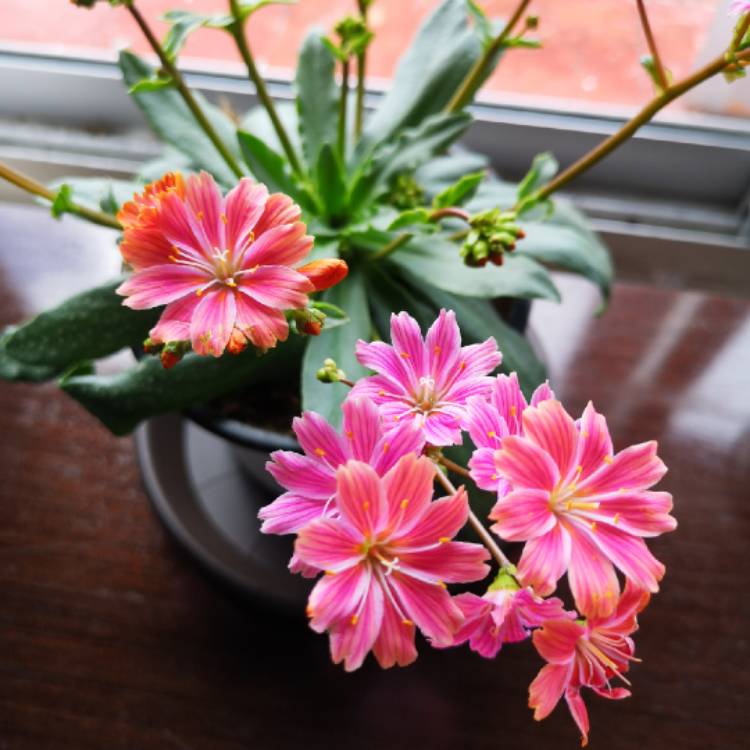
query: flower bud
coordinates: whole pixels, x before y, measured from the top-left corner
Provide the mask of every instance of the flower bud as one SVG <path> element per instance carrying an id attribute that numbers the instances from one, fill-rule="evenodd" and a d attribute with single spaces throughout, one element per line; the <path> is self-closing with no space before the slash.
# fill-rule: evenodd
<path id="1" fill-rule="evenodd" d="M 346 261 L 339 259 L 323 259 L 311 262 L 297 269 L 299 273 L 305 275 L 312 283 L 315 291 L 321 291 L 329 288 L 341 282 L 348 275 L 348 267 Z"/>
<path id="2" fill-rule="evenodd" d="M 460 251 L 460 255 L 466 264 L 472 267 L 482 267 L 489 261 L 498 266 L 503 265 L 503 257 L 505 252 L 512 252 L 516 247 L 516 242 L 526 235 L 517 223 L 517 213 L 513 211 L 502 211 L 496 208 L 475 214 L 468 220 L 472 229 L 466 237 Z"/>
<path id="3" fill-rule="evenodd" d="M 236 328 L 234 328 L 227 344 L 227 351 L 233 355 L 238 355 L 246 349 L 248 345 L 248 340 L 243 332 Z"/>
<path id="4" fill-rule="evenodd" d="M 173 341 L 165 343 L 160 355 L 161 363 L 164 369 L 171 369 L 181 360 L 190 347 L 190 342 L 184 341 Z"/>
<path id="5" fill-rule="evenodd" d="M 336 361 L 330 358 L 324 360 L 324 366 L 316 372 L 316 378 L 323 383 L 329 383 L 338 382 L 341 380 L 346 378 L 346 373 L 342 370 L 338 368 Z"/>

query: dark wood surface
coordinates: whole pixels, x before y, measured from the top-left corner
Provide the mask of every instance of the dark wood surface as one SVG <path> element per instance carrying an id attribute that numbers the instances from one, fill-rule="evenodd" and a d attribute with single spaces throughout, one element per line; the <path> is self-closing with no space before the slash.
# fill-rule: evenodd
<path id="1" fill-rule="evenodd" d="M 529 643 L 507 649 L 492 663 L 466 651 L 434 652 L 422 642 L 418 662 L 408 669 L 382 672 L 370 662 L 353 676 L 328 663 L 326 639 L 310 632 L 303 620 L 283 619 L 231 597 L 205 576 L 163 531 L 142 488 L 131 438 L 115 438 L 53 386 L 0 384 L 0 749 L 42 748 L 175 749 L 304 748 L 577 748 L 578 734 L 564 707 L 537 724 L 526 706 L 526 688 L 541 664 Z M 668 569 L 662 590 L 642 616 L 636 649 L 643 662 L 632 669 L 634 697 L 618 703 L 586 695 L 592 720 L 591 748 L 688 749 L 743 748 L 750 742 L 749 598 L 746 594 L 750 529 L 750 304 L 706 295 L 618 285 L 606 316 L 590 320 L 585 287 L 574 285 L 560 314 L 540 305 L 536 323 L 547 348 L 557 391 L 572 412 L 580 411 L 590 397 L 608 416 L 617 447 L 655 437 L 670 471 L 662 486 L 674 494 L 679 530 L 651 544 Z M 117 263 L 107 233 L 69 221 L 54 225 L 40 209 L 0 207 L 0 323 L 11 323 L 109 273 Z"/>

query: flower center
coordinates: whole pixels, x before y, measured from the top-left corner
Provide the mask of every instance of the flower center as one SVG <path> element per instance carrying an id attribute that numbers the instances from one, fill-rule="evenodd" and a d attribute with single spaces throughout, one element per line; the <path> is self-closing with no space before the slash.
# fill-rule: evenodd
<path id="1" fill-rule="evenodd" d="M 439 396 L 436 392 L 434 379 L 430 377 L 422 377 L 419 381 L 419 385 L 414 395 L 415 399 L 415 408 L 421 412 L 428 413 L 434 409 L 439 400 Z"/>
<path id="2" fill-rule="evenodd" d="M 228 286 L 232 287 L 236 286 L 235 275 L 236 270 L 233 261 L 229 248 L 222 251 L 216 248 L 212 258 L 217 279 Z"/>

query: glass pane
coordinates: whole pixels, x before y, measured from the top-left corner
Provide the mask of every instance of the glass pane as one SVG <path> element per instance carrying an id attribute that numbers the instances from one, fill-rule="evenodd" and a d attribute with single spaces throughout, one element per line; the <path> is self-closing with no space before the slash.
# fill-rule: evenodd
<path id="1" fill-rule="evenodd" d="M 602 105 L 630 109 L 651 97 L 652 85 L 637 61 L 647 51 L 634 0 L 535 0 L 529 8 L 541 18 L 541 27 L 533 34 L 543 42 L 542 50 L 512 50 L 485 89 L 484 96 L 494 101 L 601 111 Z M 0 28 L 0 43 L 38 50 L 111 57 L 118 48 L 128 45 L 143 53 L 147 48 L 126 11 L 102 4 L 92 10 L 79 9 L 62 0 L 3 0 L 3 22 Z M 676 78 L 684 76 L 712 51 L 716 55 L 729 37 L 731 22 L 726 13 L 727 0 L 646 0 L 662 56 Z M 250 24 L 251 41 L 257 57 L 270 72 L 288 75 L 294 64 L 295 52 L 306 30 L 315 25 L 330 29 L 339 18 L 353 11 L 355 0 L 302 0 L 295 6 L 272 6 L 259 11 Z M 369 70 L 374 85 L 392 75 L 398 57 L 421 20 L 437 5 L 437 0 L 376 0 L 371 10 L 371 22 L 377 33 Z M 193 36 L 183 54 L 183 63 L 215 70 L 239 70 L 236 54 L 226 33 L 203 30 Z M 741 103 L 748 98 L 744 83 L 728 88 L 721 79 L 702 87 L 701 94 L 674 104 L 672 110 L 694 107 L 734 114 L 747 114 Z M 162 34 L 164 27 L 157 18 L 172 6 L 200 12 L 225 11 L 227 0 L 139 0 L 139 7 Z M 479 0 L 490 16 L 509 16 L 518 0 Z"/>

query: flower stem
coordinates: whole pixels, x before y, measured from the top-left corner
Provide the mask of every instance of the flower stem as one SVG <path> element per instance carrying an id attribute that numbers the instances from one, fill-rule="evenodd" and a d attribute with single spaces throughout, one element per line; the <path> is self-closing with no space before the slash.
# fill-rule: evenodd
<path id="1" fill-rule="evenodd" d="M 498 546 L 489 533 L 470 508 L 468 515 L 468 521 L 477 535 L 501 568 L 506 568 L 513 569 L 511 562 Z M 437 480 L 450 495 L 455 495 L 457 491 L 456 488 L 440 469 L 436 464 L 435 468 Z M 440 461 L 444 463 L 444 458 L 441 457 Z"/>
<path id="2" fill-rule="evenodd" d="M 596 164 L 634 134 L 638 130 L 668 104 L 686 92 L 732 65 L 734 61 L 726 59 L 724 52 L 710 63 L 689 76 L 660 93 L 618 131 L 610 136 L 547 184 L 536 192 L 535 196 L 539 201 L 544 199 Z M 750 50 L 745 50 L 735 57 L 740 61 L 750 59 Z"/>
<path id="3" fill-rule="evenodd" d="M 457 207 L 443 207 L 445 208 L 438 209 L 432 212 L 429 216 L 429 222 L 436 222 L 444 218 L 456 218 L 468 223 L 471 215 L 465 210 Z"/>
<path id="4" fill-rule="evenodd" d="M 660 88 L 664 91 L 669 87 L 669 81 L 658 50 L 654 36 L 652 32 L 645 5 L 645 0 L 637 0 L 637 5 L 640 19 L 654 65 Z"/>
<path id="5" fill-rule="evenodd" d="M 342 164 L 346 161 L 347 111 L 349 88 L 350 60 L 346 58 L 342 63 L 342 74 L 340 96 L 339 107 L 338 130 L 338 149 Z"/>
<path id="6" fill-rule="evenodd" d="M 12 169 L 6 164 L 0 163 L 0 178 L 4 179 L 27 192 L 45 199 L 51 202 L 55 201 L 57 193 L 30 177 Z M 90 209 L 69 201 L 66 211 L 99 225 L 115 229 L 122 229 L 121 225 L 116 218 L 106 213 Z"/>
<path id="7" fill-rule="evenodd" d="M 249 76 L 255 87 L 258 97 L 269 115 L 270 120 L 293 171 L 298 175 L 302 175 L 302 168 L 295 150 L 266 87 L 265 82 L 259 72 L 247 40 L 241 15 L 238 0 L 230 0 L 230 6 L 232 15 L 235 20 L 229 30 L 233 37 L 239 52 L 247 68 Z"/>
<path id="8" fill-rule="evenodd" d="M 134 1 L 125 5 L 159 59 L 164 71 L 168 74 L 193 116 L 235 176 L 240 178 L 245 175 L 238 163 L 220 138 L 200 107 L 172 60 L 167 55 L 143 16 L 136 7 Z"/>
<path id="9" fill-rule="evenodd" d="M 521 0 L 515 11 L 500 33 L 485 50 L 469 72 L 458 90 L 448 104 L 446 110 L 451 113 L 459 112 L 471 102 L 493 57 L 500 49 L 513 30 L 532 0 Z"/>
<path id="10" fill-rule="evenodd" d="M 365 84 L 367 49 L 365 46 L 357 56 L 357 83 L 354 134 L 356 139 L 360 138 L 363 128 Z M 363 0 L 359 0 L 358 5 L 361 18 L 366 26 L 367 16 L 368 3 Z"/>
<path id="11" fill-rule="evenodd" d="M 371 256 L 370 255 L 371 260 L 379 261 L 388 256 L 410 240 L 414 235 L 410 233 L 403 233 L 382 248 Z"/>

